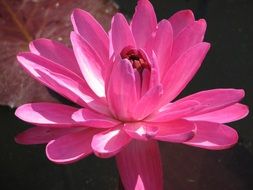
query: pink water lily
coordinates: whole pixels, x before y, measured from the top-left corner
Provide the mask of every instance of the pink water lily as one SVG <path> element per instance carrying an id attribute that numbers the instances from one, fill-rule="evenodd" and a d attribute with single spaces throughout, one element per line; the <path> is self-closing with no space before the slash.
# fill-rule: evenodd
<path id="1" fill-rule="evenodd" d="M 34 144 L 47 143 L 46 154 L 51 161 L 58 163 L 71 163 L 79 160 L 93 153 L 102 158 L 116 156 L 117 164 L 123 185 L 126 190 L 138 189 L 153 190 L 163 190 L 162 168 L 157 140 L 175 143 L 183 143 L 187 145 L 216 150 L 229 148 L 237 142 L 238 136 L 236 131 L 223 123 L 239 120 L 247 115 L 249 109 L 245 105 L 238 103 L 244 96 L 244 91 L 239 89 L 217 89 L 202 91 L 178 100 L 175 99 L 195 75 L 208 51 L 211 44 L 203 42 L 206 26 L 205 19 L 195 20 L 193 13 L 189 10 L 179 11 L 168 19 L 158 22 L 151 3 L 147 0 L 139 0 L 133 18 L 129 24 L 123 15 L 119 13 L 113 17 L 110 30 L 107 34 L 99 23 L 87 12 L 79 9 L 74 10 L 71 18 L 74 29 L 70 36 L 73 50 L 66 47 L 58 42 L 47 39 L 37 39 L 30 43 L 30 52 L 19 53 L 17 58 L 23 68 L 33 77 L 51 89 L 72 101 L 78 106 L 74 107 L 67 105 L 46 102 L 25 104 L 16 109 L 16 116 L 25 121 L 35 126 L 18 135 L 16 141 L 22 144 Z"/>

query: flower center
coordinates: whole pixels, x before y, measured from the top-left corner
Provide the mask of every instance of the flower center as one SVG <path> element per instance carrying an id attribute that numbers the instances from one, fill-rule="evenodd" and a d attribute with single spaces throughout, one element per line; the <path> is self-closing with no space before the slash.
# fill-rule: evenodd
<path id="1" fill-rule="evenodd" d="M 144 54 L 141 50 L 135 49 L 131 47 L 125 47 L 121 52 L 120 54 L 122 59 L 128 59 L 132 64 L 133 68 L 137 70 L 140 73 L 142 73 L 144 69 L 146 69 L 151 70 L 150 65 L 147 60 Z"/>

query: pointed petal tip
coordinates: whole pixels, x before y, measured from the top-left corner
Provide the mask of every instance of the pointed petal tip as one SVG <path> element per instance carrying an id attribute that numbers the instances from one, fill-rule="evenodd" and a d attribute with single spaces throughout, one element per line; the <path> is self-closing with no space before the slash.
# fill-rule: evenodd
<path id="1" fill-rule="evenodd" d="M 23 133 L 20 133 L 18 134 L 14 137 L 14 141 L 18 144 L 26 145 L 28 143 L 24 143 L 23 139 L 22 141 L 23 138 L 21 134 Z"/>
<path id="2" fill-rule="evenodd" d="M 36 43 L 44 41 L 51 42 L 52 40 L 45 38 L 37 38 L 29 42 L 29 45 L 36 44 Z"/>
<path id="3" fill-rule="evenodd" d="M 19 62 L 21 62 L 21 61 L 25 55 L 26 55 L 30 52 L 19 52 L 16 57 Z"/>
<path id="4" fill-rule="evenodd" d="M 71 14 L 71 19 L 75 19 L 73 18 L 77 16 L 77 15 L 87 13 L 87 12 L 79 8 L 75 8 L 75 10 L 74 8 Z"/>
<path id="5" fill-rule="evenodd" d="M 181 32 L 182 31 L 188 26 L 193 23 L 194 23 L 195 19 L 193 12 L 190 10 L 182 10 L 175 13 L 169 18 L 168 19 L 171 24 L 173 29 L 173 33 L 174 37 L 178 36 Z"/>
<path id="6" fill-rule="evenodd" d="M 73 10 L 70 17 L 72 24 L 75 30 L 77 29 L 76 26 L 77 28 L 76 24 L 77 20 L 81 18 L 78 17 L 82 17 L 83 14 L 89 14 L 89 13 L 79 8 L 77 8 L 73 9 Z"/>
<path id="7" fill-rule="evenodd" d="M 201 26 L 205 28 L 207 25 L 206 20 L 202 18 L 196 21 L 196 22 L 201 25 L 203 25 Z"/>
<path id="8" fill-rule="evenodd" d="M 158 24 L 158 26 L 161 25 L 171 25 L 170 22 L 166 19 L 162 19 Z"/>
<path id="9" fill-rule="evenodd" d="M 246 105 L 242 105 L 242 106 L 245 111 L 244 117 L 243 115 L 242 118 L 247 117 L 249 113 L 249 106 Z"/>
<path id="10" fill-rule="evenodd" d="M 194 14 L 192 10 L 190 9 L 186 9 L 184 10 L 178 11 L 178 13 L 185 14 L 183 15 L 189 16 L 193 18 L 194 18 Z"/>
<path id="11" fill-rule="evenodd" d="M 37 127 L 34 127 L 30 128 L 16 135 L 14 138 L 15 143 L 22 145 L 29 145 L 46 144 L 47 142 L 45 137 L 44 141 L 41 139 L 37 139 L 32 136 L 31 131 L 34 130 L 32 129 Z"/>
<path id="12" fill-rule="evenodd" d="M 146 5 L 144 4 L 148 5 L 152 5 L 150 1 L 148 0 L 138 0 L 137 5 L 140 4 L 144 5 L 142 4 Z"/>
<path id="13" fill-rule="evenodd" d="M 203 55 L 203 60 L 210 49 L 211 48 L 211 44 L 208 42 L 201 42 L 192 47 L 193 48 L 199 49 L 199 50 Z M 203 51 L 200 50 L 203 49 Z M 189 51 L 188 49 L 187 51 Z"/>
<path id="14" fill-rule="evenodd" d="M 71 31 L 70 34 L 70 39 L 73 44 L 73 40 L 78 37 L 78 35 L 75 31 Z"/>
<path id="15" fill-rule="evenodd" d="M 242 98 L 245 96 L 245 92 L 244 89 L 237 89 L 239 94 L 240 94 Z"/>
<path id="16" fill-rule="evenodd" d="M 200 32 L 201 32 L 204 37 L 207 26 L 207 23 L 205 19 L 202 18 L 198 20 L 193 23 L 194 25 L 195 23 L 195 28 Z"/>
<path id="17" fill-rule="evenodd" d="M 19 52 L 16 57 L 17 57 L 18 62 L 22 65 L 27 65 L 27 61 L 25 60 L 29 60 L 31 57 L 35 57 L 38 55 L 36 55 L 31 52 Z"/>
<path id="18" fill-rule="evenodd" d="M 205 54 L 210 50 L 211 46 L 212 45 L 208 42 L 200 42 L 203 44 L 202 47 L 203 45 L 206 50 L 204 52 Z"/>
<path id="19" fill-rule="evenodd" d="M 30 104 L 24 104 L 20 106 L 16 109 L 14 115 L 15 113 L 15 116 L 22 120 L 24 119 L 22 119 L 23 117 L 23 113 L 21 112 L 23 112 L 25 107 L 30 106 Z"/>
<path id="20" fill-rule="evenodd" d="M 239 102 L 242 98 L 243 99 L 245 95 L 245 90 L 243 89 L 229 88 L 228 89 L 224 88 L 225 89 L 221 88 L 220 90 L 227 90 L 231 92 L 231 94 L 236 95 L 241 98 L 237 101 Z"/>
<path id="21" fill-rule="evenodd" d="M 185 17 L 194 18 L 195 20 L 194 15 L 194 14 L 192 10 L 190 9 L 183 9 L 185 10 L 180 10 L 175 13 L 174 16 L 175 14 Z"/>
<path id="22" fill-rule="evenodd" d="M 174 13 L 168 20 L 172 22 L 174 24 L 180 24 L 177 22 L 181 20 L 185 21 L 189 21 L 185 23 L 188 24 L 195 21 L 195 17 L 193 11 L 190 9 L 184 9 L 186 10 L 181 10 Z M 183 29 L 182 27 L 181 29 Z"/>
<path id="23" fill-rule="evenodd" d="M 122 13 L 118 12 L 112 17 L 116 18 L 120 18 L 124 17 L 125 19 L 125 17 Z"/>
<path id="24" fill-rule="evenodd" d="M 203 39 L 206 31 L 207 25 L 206 20 L 202 18 L 203 19 L 200 19 L 196 21 L 195 21 L 199 27 L 199 29 L 198 30 L 202 33 L 203 37 L 202 37 Z"/>

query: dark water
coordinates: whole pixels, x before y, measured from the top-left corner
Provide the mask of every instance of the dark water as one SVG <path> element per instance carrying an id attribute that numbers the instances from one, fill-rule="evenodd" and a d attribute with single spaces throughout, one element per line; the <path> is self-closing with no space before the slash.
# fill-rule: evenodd
<path id="1" fill-rule="evenodd" d="M 184 9 L 192 9 L 197 18 L 206 18 L 208 25 L 206 40 L 213 45 L 205 60 L 203 65 L 198 73 L 192 81 L 183 92 L 182 96 L 201 90 L 223 87 L 243 88 L 246 92 L 246 97 L 242 102 L 252 107 L 253 103 L 253 61 L 252 57 L 253 53 L 253 35 L 252 15 L 253 1 L 249 0 L 194 0 L 158 0 L 152 1 L 159 19 L 166 18 L 176 11 Z M 76 163 L 71 165 L 56 165 L 47 160 L 44 151 L 44 145 L 40 146 L 23 146 L 15 144 L 13 137 L 19 132 L 24 130 L 26 125 L 13 116 L 14 111 L 6 107 L 1 107 L 0 112 L 0 124 L 1 128 L 0 139 L 0 179 L 1 189 L 6 190 L 28 190 L 32 189 L 41 190 L 95 190 L 100 189 L 111 190 L 116 189 L 118 182 L 118 176 L 115 164 L 113 159 L 101 159 L 91 156 Z M 239 143 L 230 150 L 220 151 L 209 151 L 178 145 L 162 143 L 161 149 L 165 171 L 165 179 L 166 189 L 183 190 L 253 190 L 253 124 L 251 113 L 246 119 L 229 124 L 238 130 L 240 137 Z M 135 1 L 123 1 L 117 0 L 123 13 L 131 16 L 134 9 Z"/>

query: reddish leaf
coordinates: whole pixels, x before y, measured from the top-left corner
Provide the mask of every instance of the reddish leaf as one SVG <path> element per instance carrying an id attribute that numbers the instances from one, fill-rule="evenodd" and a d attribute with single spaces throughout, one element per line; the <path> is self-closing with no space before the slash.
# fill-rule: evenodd
<path id="1" fill-rule="evenodd" d="M 68 45 L 70 44 L 69 38 L 69 34 L 72 29 L 70 18 L 71 11 L 75 8 L 80 8 L 88 11 L 95 16 L 104 27 L 108 29 L 112 15 L 116 12 L 117 8 L 116 4 L 109 0 L 49 0 L 0 0 L 0 51 L 0 104 L 15 107 L 26 102 L 43 101 L 56 101 L 48 92 L 46 88 L 29 77 L 18 65 L 16 59 L 16 55 L 18 52 L 27 50 L 29 41 L 41 37 L 58 40 Z"/>

